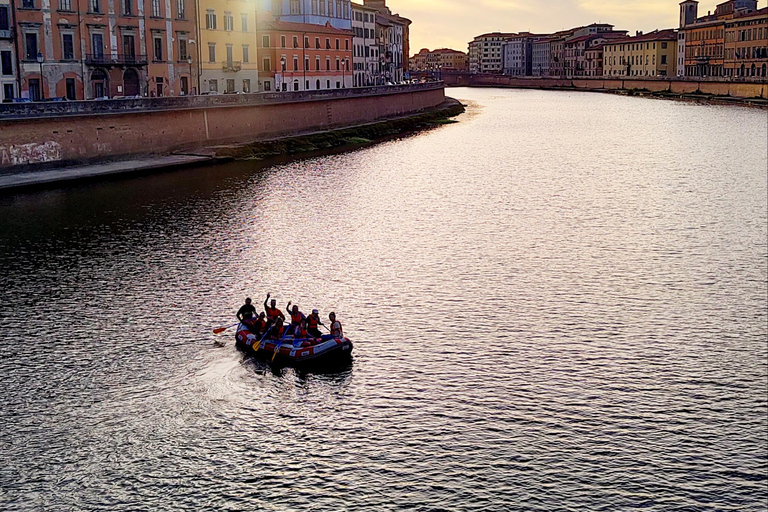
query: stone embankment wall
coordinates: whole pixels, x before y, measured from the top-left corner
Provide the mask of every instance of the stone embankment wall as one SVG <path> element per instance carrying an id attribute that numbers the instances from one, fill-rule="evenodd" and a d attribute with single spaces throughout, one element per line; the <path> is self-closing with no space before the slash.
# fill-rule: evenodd
<path id="1" fill-rule="evenodd" d="M 444 84 L 434 83 L 408 86 L 269 94 L 72 102 L 40 104 L 17 104 L 0 106 L 0 173 L 49 165 L 95 162 L 151 154 L 164 154 L 220 144 L 241 143 L 357 125 L 413 114 L 438 106 L 445 101 Z"/>
<path id="2" fill-rule="evenodd" d="M 519 88 L 550 89 L 568 89 L 598 91 L 645 91 L 674 94 L 697 94 L 748 99 L 762 98 L 768 100 L 768 82 L 734 82 L 706 80 L 644 79 L 616 79 L 594 78 L 565 79 L 551 78 L 517 78 L 495 75 L 446 74 L 442 77 L 447 86 L 489 86 Z"/>

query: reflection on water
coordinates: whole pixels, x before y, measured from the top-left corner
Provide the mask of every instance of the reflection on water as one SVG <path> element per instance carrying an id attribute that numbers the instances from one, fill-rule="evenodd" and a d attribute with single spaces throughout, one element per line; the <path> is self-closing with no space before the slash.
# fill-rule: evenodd
<path id="1" fill-rule="evenodd" d="M 461 122 L 353 152 L 262 164 L 243 163 L 0 198 L 0 422 L 0 505 L 12 510 L 177 509 L 292 510 L 765 510 L 768 465 L 766 386 L 767 264 L 766 118 L 763 111 L 578 93 L 456 89 L 453 94 L 471 104 Z M 356 346 L 354 364 L 343 372 L 327 375 L 275 372 L 241 357 L 232 345 L 214 348 L 212 328 L 229 324 L 245 295 L 260 303 L 267 291 L 306 310 L 336 311 Z"/>

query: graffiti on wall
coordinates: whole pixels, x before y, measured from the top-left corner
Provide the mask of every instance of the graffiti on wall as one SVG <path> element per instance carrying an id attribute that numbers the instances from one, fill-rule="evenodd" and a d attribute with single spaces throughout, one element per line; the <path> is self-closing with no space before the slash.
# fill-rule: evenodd
<path id="1" fill-rule="evenodd" d="M 62 149 L 60 144 L 52 141 L 42 143 L 33 143 L 18 145 L 0 146 L 0 165 L 20 165 L 33 163 L 52 162 L 57 161 L 62 159 Z"/>

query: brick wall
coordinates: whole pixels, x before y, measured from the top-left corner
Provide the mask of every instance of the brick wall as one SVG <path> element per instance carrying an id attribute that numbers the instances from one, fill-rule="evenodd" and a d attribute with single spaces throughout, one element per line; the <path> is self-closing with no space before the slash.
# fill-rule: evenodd
<path id="1" fill-rule="evenodd" d="M 269 100 L 257 95 L 252 98 L 233 97 L 190 98 L 186 109 L 174 104 L 188 98 L 163 98 L 155 100 L 125 100 L 138 102 L 125 105 L 133 110 L 117 108 L 117 102 L 79 102 L 48 106 L 65 110 L 54 114 L 46 110 L 44 106 L 12 105 L 23 108 L 14 114 L 5 113 L 5 119 L 0 118 L 0 172 L 12 172 L 18 169 L 45 164 L 86 162 L 150 154 L 161 154 L 224 143 L 247 142 L 332 128 L 345 127 L 406 115 L 434 107 L 445 101 L 443 86 L 415 87 L 372 89 L 366 94 L 361 92 L 314 95 L 310 93 L 293 93 Z M 204 107 L 196 102 L 207 102 Z"/>

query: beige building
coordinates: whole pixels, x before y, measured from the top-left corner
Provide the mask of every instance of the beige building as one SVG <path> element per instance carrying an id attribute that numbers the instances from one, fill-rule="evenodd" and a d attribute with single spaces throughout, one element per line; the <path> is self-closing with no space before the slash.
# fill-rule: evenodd
<path id="1" fill-rule="evenodd" d="M 677 35 L 674 29 L 669 29 L 644 34 L 640 33 L 636 36 L 620 40 L 607 42 L 603 46 L 603 76 L 642 77 L 675 76 L 677 48 Z"/>
<path id="2" fill-rule="evenodd" d="M 466 53 L 450 49 L 439 49 L 432 51 L 423 48 L 420 52 L 412 57 L 409 62 L 409 69 L 412 71 L 423 71 L 439 69 L 449 71 L 466 71 L 468 68 L 468 56 Z"/>
<path id="3" fill-rule="evenodd" d="M 474 74 L 481 73 L 493 73 L 500 74 L 503 69 L 503 57 L 502 48 L 508 39 L 518 36 L 514 33 L 501 33 L 497 32 L 480 35 L 476 37 L 473 41 L 469 43 L 469 72 Z"/>

